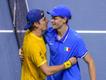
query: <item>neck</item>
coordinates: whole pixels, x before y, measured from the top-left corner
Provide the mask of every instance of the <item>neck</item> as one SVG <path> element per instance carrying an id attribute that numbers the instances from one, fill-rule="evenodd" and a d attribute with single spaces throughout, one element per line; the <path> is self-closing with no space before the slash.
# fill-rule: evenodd
<path id="1" fill-rule="evenodd" d="M 63 25 L 60 29 L 57 30 L 58 36 L 63 37 L 68 28 L 68 26 L 67 25 Z"/>
<path id="2" fill-rule="evenodd" d="M 36 36 L 41 37 L 42 35 L 42 31 L 37 29 L 33 30 L 32 33 L 34 33 Z"/>

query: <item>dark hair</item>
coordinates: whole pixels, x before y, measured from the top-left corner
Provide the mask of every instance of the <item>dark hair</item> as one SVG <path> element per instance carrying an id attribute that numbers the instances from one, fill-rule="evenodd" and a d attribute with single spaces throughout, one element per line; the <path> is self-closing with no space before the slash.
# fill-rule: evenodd
<path id="1" fill-rule="evenodd" d="M 28 28 L 31 32 L 32 31 L 35 29 L 37 29 L 36 25 L 35 27 L 33 22 L 32 25 Z M 39 23 L 38 21 L 37 23 Z"/>
<path id="2" fill-rule="evenodd" d="M 29 29 L 31 31 L 35 30 L 34 29 L 34 26 L 30 26 Z"/>

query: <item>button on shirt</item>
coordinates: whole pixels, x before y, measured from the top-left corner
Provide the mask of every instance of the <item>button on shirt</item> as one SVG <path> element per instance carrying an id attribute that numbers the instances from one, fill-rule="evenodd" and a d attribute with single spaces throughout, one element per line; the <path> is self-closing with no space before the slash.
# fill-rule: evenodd
<path id="1" fill-rule="evenodd" d="M 51 67 L 53 65 L 57 65 L 62 64 L 70 58 L 74 56 L 77 58 L 81 58 L 85 56 L 87 51 L 86 47 L 83 40 L 82 39 L 79 35 L 79 34 L 75 32 L 75 31 L 68 27 L 68 28 L 62 39 L 58 40 L 57 35 L 57 31 L 51 27 L 45 32 L 45 40 L 47 43 L 50 49 L 50 63 Z M 69 69 L 58 72 L 55 74 L 51 76 L 47 77 L 47 80 L 81 80 L 80 70 L 79 67 L 78 62 L 70 68 Z"/>

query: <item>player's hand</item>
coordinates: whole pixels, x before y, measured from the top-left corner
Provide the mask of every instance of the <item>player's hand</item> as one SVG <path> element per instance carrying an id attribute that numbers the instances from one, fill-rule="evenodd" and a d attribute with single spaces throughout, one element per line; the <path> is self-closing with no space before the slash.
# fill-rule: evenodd
<path id="1" fill-rule="evenodd" d="M 71 61 L 72 65 L 77 63 L 77 58 L 75 57 L 71 57 L 69 60 Z"/>
<path id="2" fill-rule="evenodd" d="M 24 59 L 23 54 L 23 49 L 21 47 L 19 50 L 19 56 L 22 62 L 23 62 Z"/>

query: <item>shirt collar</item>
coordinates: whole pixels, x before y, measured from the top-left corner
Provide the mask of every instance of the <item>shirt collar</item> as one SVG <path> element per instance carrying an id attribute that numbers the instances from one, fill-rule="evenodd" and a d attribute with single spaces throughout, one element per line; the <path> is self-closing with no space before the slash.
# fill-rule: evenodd
<path id="1" fill-rule="evenodd" d="M 67 39 L 69 30 L 69 26 L 63 37 L 59 40 L 58 39 L 57 35 L 56 34 L 56 39 L 61 42 L 63 42 Z"/>

